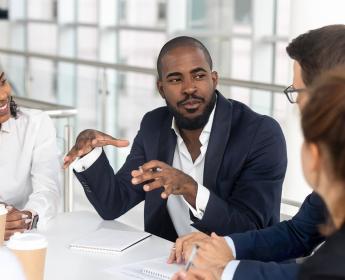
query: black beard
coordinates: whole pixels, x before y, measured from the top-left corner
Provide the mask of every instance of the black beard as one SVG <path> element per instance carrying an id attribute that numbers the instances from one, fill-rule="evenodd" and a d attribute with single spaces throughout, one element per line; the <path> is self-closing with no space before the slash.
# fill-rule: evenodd
<path id="1" fill-rule="evenodd" d="M 175 119 L 177 125 L 179 129 L 194 130 L 196 130 L 204 127 L 207 123 L 209 119 L 211 113 L 215 105 L 216 101 L 216 91 L 214 91 L 214 93 L 210 101 L 205 108 L 204 112 L 201 115 L 191 119 L 185 117 L 181 114 L 170 104 L 166 101 L 167 106 L 169 111 L 171 112 Z M 194 110 L 190 110 L 191 114 Z"/>

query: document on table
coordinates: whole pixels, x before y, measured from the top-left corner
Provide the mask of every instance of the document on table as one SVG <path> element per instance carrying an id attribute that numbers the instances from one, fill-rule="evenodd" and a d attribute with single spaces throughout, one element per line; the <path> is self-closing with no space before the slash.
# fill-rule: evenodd
<path id="1" fill-rule="evenodd" d="M 119 275 L 124 276 L 120 279 L 126 278 L 124 279 L 131 279 L 154 280 L 167 280 L 171 279 L 173 275 L 185 266 L 178 264 L 167 264 L 167 257 L 161 257 L 163 258 L 158 258 L 130 264 L 122 266 L 112 267 L 107 269 L 106 272 L 115 275 Z"/>
<path id="2" fill-rule="evenodd" d="M 94 252 L 113 254 L 124 251 L 126 249 L 151 236 L 151 234 L 144 232 L 123 231 L 105 228 L 101 228 L 93 232 L 89 233 L 85 236 L 75 241 L 70 244 L 70 248 L 73 249 Z"/>

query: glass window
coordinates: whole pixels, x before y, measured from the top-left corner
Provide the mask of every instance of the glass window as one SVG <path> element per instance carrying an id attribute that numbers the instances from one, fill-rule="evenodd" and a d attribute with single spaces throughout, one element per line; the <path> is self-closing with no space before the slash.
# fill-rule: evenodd
<path id="1" fill-rule="evenodd" d="M 119 3 L 119 15 L 118 13 L 120 23 L 122 23 L 126 22 L 127 18 L 127 4 L 126 0 L 120 0 Z"/>
<path id="2" fill-rule="evenodd" d="M 164 1 L 159 1 L 158 4 L 158 9 L 157 16 L 158 22 L 165 21 L 166 19 L 166 2 Z"/>
<path id="3" fill-rule="evenodd" d="M 234 19 L 236 24 L 246 25 L 250 25 L 252 22 L 252 0 L 235 0 L 234 11 Z"/>
<path id="4" fill-rule="evenodd" d="M 202 27 L 205 25 L 206 13 L 206 1 L 204 0 L 190 0 L 189 9 L 189 23 L 190 27 Z"/>

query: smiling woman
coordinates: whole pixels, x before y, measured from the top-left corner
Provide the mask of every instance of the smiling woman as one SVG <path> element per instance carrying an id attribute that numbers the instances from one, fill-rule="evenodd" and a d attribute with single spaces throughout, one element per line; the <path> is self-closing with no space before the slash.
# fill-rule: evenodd
<path id="1" fill-rule="evenodd" d="M 0 183 L 0 202 L 7 205 L 8 211 L 6 225 L 5 239 L 8 239 L 14 232 L 22 232 L 28 229 L 34 228 L 40 218 L 39 226 L 43 227 L 46 221 L 56 214 L 58 206 L 60 193 L 59 178 L 59 167 L 57 146 L 55 140 L 55 130 L 52 122 L 47 115 L 42 112 L 37 110 L 21 109 L 19 110 L 11 95 L 11 88 L 7 80 L 4 71 L 0 75 L 0 176 L 2 179 Z"/>

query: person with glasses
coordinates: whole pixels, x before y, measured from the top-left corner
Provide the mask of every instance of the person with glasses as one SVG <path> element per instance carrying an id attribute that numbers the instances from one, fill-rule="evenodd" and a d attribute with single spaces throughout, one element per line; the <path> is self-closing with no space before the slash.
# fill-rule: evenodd
<path id="1" fill-rule="evenodd" d="M 195 268 L 185 272 L 181 272 L 175 276 L 175 279 L 264 279 L 297 279 L 301 267 L 294 259 L 310 255 L 326 238 L 319 230 L 320 225 L 326 224 L 329 214 L 323 201 L 317 193 L 313 192 L 306 198 L 297 214 L 291 219 L 265 229 L 235 234 L 225 237 L 220 237 L 214 234 L 210 237 L 202 233 L 193 233 L 177 240 L 171 253 L 168 262 L 174 262 L 188 259 L 191 248 L 196 243 L 199 247 L 198 253 L 194 261 Z M 287 54 L 294 60 L 293 71 L 293 84 L 284 91 L 290 102 L 298 105 L 301 110 L 308 104 L 308 93 L 307 89 L 322 74 L 332 69 L 345 66 L 345 25 L 330 25 L 318 29 L 312 30 L 297 37 L 287 46 Z"/>
<path id="2" fill-rule="evenodd" d="M 22 232 L 36 227 L 37 223 L 39 227 L 43 228 L 48 219 L 56 215 L 60 199 L 60 180 L 59 176 L 61 168 L 59 165 L 55 128 L 50 118 L 43 112 L 31 109 L 18 108 L 11 94 L 11 86 L 7 80 L 4 71 L 0 75 L 0 156 L 0 203 L 6 205 L 8 210 L 6 222 L 5 239 L 7 240 L 10 236 L 16 232 Z"/>

